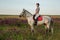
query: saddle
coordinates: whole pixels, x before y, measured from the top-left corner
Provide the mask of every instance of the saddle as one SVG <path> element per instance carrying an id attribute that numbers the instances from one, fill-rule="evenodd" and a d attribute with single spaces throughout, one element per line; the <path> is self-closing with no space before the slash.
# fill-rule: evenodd
<path id="1" fill-rule="evenodd" d="M 37 21 L 42 21 L 43 19 L 41 15 L 39 16 L 38 17 Z"/>
<path id="2" fill-rule="evenodd" d="M 33 20 L 42 21 L 43 19 L 41 15 L 38 16 L 36 20 L 35 18 L 35 14 L 33 17 Z"/>
<path id="3" fill-rule="evenodd" d="M 39 15 L 35 20 L 35 16 L 37 15 L 33 15 L 34 25 L 37 25 L 37 21 L 42 21 L 43 19 L 41 15 Z"/>

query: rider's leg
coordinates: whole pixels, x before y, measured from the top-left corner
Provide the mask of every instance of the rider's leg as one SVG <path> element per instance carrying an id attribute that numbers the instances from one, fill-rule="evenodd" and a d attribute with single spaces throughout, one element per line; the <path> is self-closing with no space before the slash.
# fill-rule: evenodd
<path id="1" fill-rule="evenodd" d="M 38 21 L 39 14 L 36 14 L 35 19 L 35 25 L 37 25 L 37 21 Z"/>
<path id="2" fill-rule="evenodd" d="M 35 20 L 35 16 L 37 15 L 33 15 L 33 19 Z"/>
<path id="3" fill-rule="evenodd" d="M 34 21 L 34 25 L 37 25 L 37 21 L 39 14 L 35 14 L 33 17 Z"/>
<path id="4" fill-rule="evenodd" d="M 38 16 L 35 20 L 34 25 L 37 25 L 37 22 Z"/>
<path id="5" fill-rule="evenodd" d="M 34 25 L 37 25 L 37 19 L 35 19 Z"/>

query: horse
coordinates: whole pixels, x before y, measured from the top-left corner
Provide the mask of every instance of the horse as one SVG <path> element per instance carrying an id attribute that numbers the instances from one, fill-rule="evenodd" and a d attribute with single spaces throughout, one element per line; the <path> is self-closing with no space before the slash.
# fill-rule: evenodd
<path id="1" fill-rule="evenodd" d="M 51 24 L 53 24 L 53 21 L 51 17 L 49 16 L 42 16 L 43 20 L 39 21 L 37 21 L 37 26 L 40 25 L 45 24 L 44 27 L 45 25 L 46 32 L 50 30 L 52 34 L 53 32 L 53 27 L 51 27 Z M 31 32 L 35 31 L 34 30 L 34 26 L 33 23 L 34 25 L 33 15 L 25 9 L 22 9 L 24 10 L 20 13 L 19 17 L 23 16 L 27 19 L 28 23 L 29 24 L 31 28 Z"/>

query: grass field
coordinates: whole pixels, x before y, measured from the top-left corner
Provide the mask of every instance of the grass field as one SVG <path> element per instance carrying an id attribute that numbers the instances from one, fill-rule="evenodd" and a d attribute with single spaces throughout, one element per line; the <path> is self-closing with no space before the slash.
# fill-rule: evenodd
<path id="1" fill-rule="evenodd" d="M 0 40 L 60 40 L 60 16 L 50 16 L 53 18 L 54 22 L 54 32 L 52 36 L 50 33 L 46 35 L 45 32 L 44 25 L 39 26 L 35 27 L 37 26 L 33 27 L 35 28 L 35 32 L 32 34 L 30 30 L 30 27 L 27 23 L 26 19 L 22 17 L 20 19 L 19 16 L 12 16 L 14 15 L 10 16 L 4 15 L 6 16 L 2 15 L 0 15 Z"/>

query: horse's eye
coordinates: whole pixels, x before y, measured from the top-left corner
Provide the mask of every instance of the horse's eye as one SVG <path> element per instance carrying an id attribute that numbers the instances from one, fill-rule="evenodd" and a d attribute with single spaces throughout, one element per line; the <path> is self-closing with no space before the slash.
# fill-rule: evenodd
<path id="1" fill-rule="evenodd" d="M 25 12 L 24 10 L 23 13 Z"/>
<path id="2" fill-rule="evenodd" d="M 24 13 L 23 11 L 22 13 Z"/>
<path id="3" fill-rule="evenodd" d="M 23 11 L 22 13 L 24 13 Z"/>

